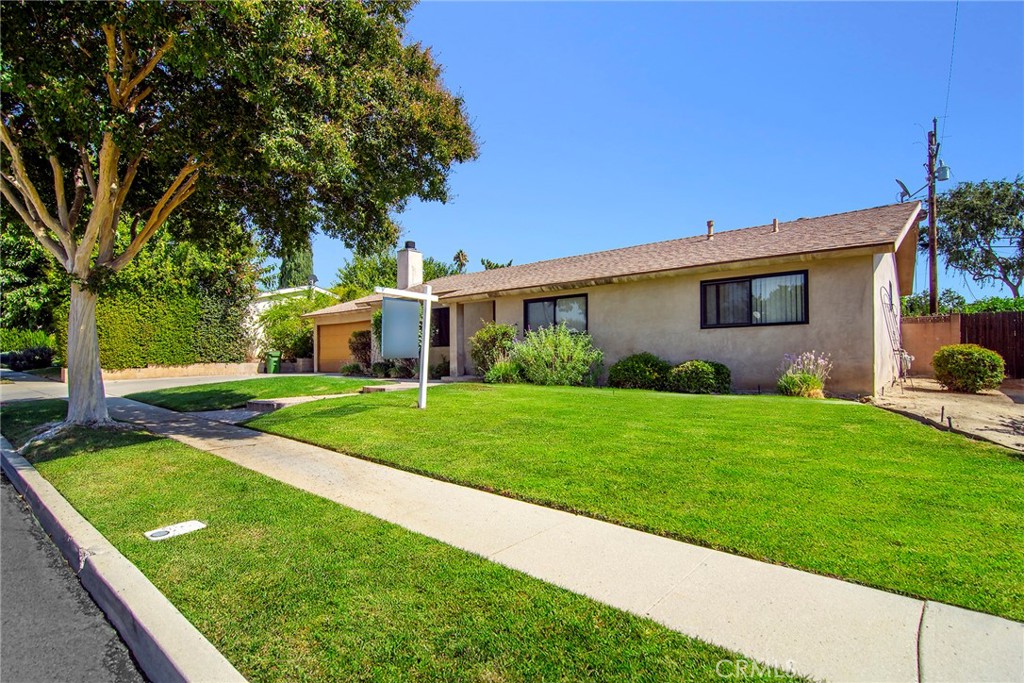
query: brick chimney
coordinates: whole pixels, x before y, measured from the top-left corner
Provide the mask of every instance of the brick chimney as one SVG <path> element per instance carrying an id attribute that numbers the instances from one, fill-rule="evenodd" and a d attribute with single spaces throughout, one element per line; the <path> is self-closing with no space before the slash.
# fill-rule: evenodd
<path id="1" fill-rule="evenodd" d="M 414 241 L 406 241 L 404 248 L 398 251 L 397 258 L 397 283 L 399 289 L 408 289 L 423 283 L 423 260 L 422 253 L 417 250 Z"/>

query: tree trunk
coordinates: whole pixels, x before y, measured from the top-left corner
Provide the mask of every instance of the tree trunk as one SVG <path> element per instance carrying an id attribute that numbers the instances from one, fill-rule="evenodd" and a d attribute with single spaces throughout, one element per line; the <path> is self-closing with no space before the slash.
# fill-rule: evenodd
<path id="1" fill-rule="evenodd" d="M 93 426 L 110 423 L 107 409 L 100 365 L 96 316 L 97 306 L 97 295 L 75 283 L 72 285 L 68 329 L 67 370 L 69 400 L 67 422 L 76 425 Z"/>

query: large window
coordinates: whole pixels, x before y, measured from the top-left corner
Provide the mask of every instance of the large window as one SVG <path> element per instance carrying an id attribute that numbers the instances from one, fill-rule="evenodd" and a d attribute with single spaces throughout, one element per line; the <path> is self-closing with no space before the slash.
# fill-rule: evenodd
<path id="1" fill-rule="evenodd" d="M 804 324 L 808 322 L 808 301 L 807 270 L 773 275 L 701 282 L 701 328 L 791 324 Z"/>
<path id="2" fill-rule="evenodd" d="M 587 332 L 587 295 L 582 295 L 555 297 L 528 300 L 524 302 L 524 325 L 526 329 L 539 329 L 543 327 L 565 323 L 568 328 L 582 332 Z"/>
<path id="3" fill-rule="evenodd" d="M 432 329 L 431 338 L 431 347 L 446 347 L 450 346 L 450 308 L 433 308 L 431 312 L 431 325 Z"/>

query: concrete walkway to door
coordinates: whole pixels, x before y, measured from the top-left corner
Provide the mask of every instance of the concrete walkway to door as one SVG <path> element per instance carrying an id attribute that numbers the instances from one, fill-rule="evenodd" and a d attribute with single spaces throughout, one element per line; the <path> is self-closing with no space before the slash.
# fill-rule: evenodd
<path id="1" fill-rule="evenodd" d="M 618 608 L 656 620 L 677 631 L 739 651 L 749 657 L 817 678 L 839 681 L 1024 681 L 1024 624 L 929 601 L 924 601 L 704 548 L 405 472 L 292 440 L 117 398 L 108 400 L 113 417 L 132 422 L 304 490 L 469 551 Z"/>

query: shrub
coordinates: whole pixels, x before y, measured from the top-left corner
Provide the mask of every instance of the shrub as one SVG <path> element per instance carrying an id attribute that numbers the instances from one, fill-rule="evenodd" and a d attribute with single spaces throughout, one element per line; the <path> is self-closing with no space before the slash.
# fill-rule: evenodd
<path id="1" fill-rule="evenodd" d="M 544 385 L 593 385 L 601 368 L 602 352 L 594 347 L 589 333 L 573 331 L 564 324 L 528 331 L 523 341 L 515 344 L 509 357 L 522 368 L 522 376 L 530 383 Z"/>
<path id="2" fill-rule="evenodd" d="M 671 364 L 655 355 L 647 352 L 641 352 L 622 358 L 610 367 L 608 378 L 611 387 L 660 390 L 666 388 L 672 368 Z"/>
<path id="3" fill-rule="evenodd" d="M 351 376 L 363 374 L 363 366 L 358 363 L 349 363 L 341 367 L 339 371 L 341 375 Z"/>
<path id="4" fill-rule="evenodd" d="M 383 378 L 388 377 L 388 374 L 394 364 L 389 361 L 380 361 L 372 364 L 371 369 L 371 376 L 378 378 Z"/>
<path id="5" fill-rule="evenodd" d="M 13 352 L 31 349 L 46 348 L 55 349 L 56 343 L 54 336 L 40 330 L 10 329 L 0 329 L 0 351 Z"/>
<path id="6" fill-rule="evenodd" d="M 399 362 L 392 365 L 388 372 L 388 377 L 399 379 L 408 379 L 414 377 L 415 373 L 413 369 L 406 363 Z"/>
<path id="7" fill-rule="evenodd" d="M 667 388 L 671 391 L 682 393 L 691 393 L 700 394 L 713 393 L 717 387 L 715 371 L 710 363 L 700 360 L 690 360 L 674 367 L 670 372 Z"/>
<path id="8" fill-rule="evenodd" d="M 963 307 L 963 312 L 969 313 L 988 312 L 1004 312 L 1011 311 L 1024 312 L 1024 297 L 1018 298 L 992 296 L 986 298 L 980 299 Z"/>
<path id="9" fill-rule="evenodd" d="M 12 370 L 17 371 L 25 371 L 40 368 L 50 367 L 53 363 L 54 353 L 54 349 L 47 347 L 38 347 L 36 348 L 29 348 L 2 354 L 2 362 Z"/>
<path id="10" fill-rule="evenodd" d="M 97 309 L 97 326 L 101 367 L 108 369 L 140 368 L 149 365 L 184 365 L 207 362 L 237 363 L 245 361 L 249 342 L 246 326 L 248 304 L 223 300 L 213 297 L 196 297 L 184 295 L 170 299 L 137 296 L 129 293 L 117 293 L 99 301 Z M 55 316 L 55 331 L 58 359 L 62 363 L 67 344 L 68 305 L 64 304 Z"/>
<path id="11" fill-rule="evenodd" d="M 429 380 L 438 380 L 450 374 L 450 365 L 449 360 L 446 356 L 442 356 L 442 360 L 436 364 L 430 367 L 429 374 Z"/>
<path id="12" fill-rule="evenodd" d="M 815 398 L 824 398 L 823 390 L 832 368 L 832 363 L 828 354 L 818 354 L 813 350 L 799 354 L 786 354 L 779 369 L 780 375 L 777 384 L 777 390 L 784 395 L 801 396 Z"/>
<path id="13" fill-rule="evenodd" d="M 371 363 L 371 334 L 370 330 L 360 330 L 352 333 L 348 343 L 350 349 L 356 362 L 363 366 L 369 366 Z"/>
<path id="14" fill-rule="evenodd" d="M 937 381 L 949 390 L 970 393 L 976 393 L 981 390 L 998 388 L 1005 376 L 1005 366 L 1003 358 L 996 352 L 974 344 L 955 344 L 941 347 L 933 356 L 932 363 Z"/>
<path id="15" fill-rule="evenodd" d="M 274 304 L 261 314 L 260 321 L 263 326 L 266 342 L 270 348 L 280 351 L 283 359 L 307 358 L 313 355 L 313 321 L 302 317 L 302 315 L 328 306 L 336 302 L 334 298 L 326 294 L 311 290 L 305 295 L 288 298 Z"/>
<path id="16" fill-rule="evenodd" d="M 507 357 L 503 357 L 496 360 L 484 376 L 484 381 L 488 383 L 518 383 L 523 381 L 523 368 L 518 362 Z"/>
<path id="17" fill-rule="evenodd" d="M 725 364 L 714 361 L 703 361 L 711 366 L 714 372 L 715 380 L 715 386 L 714 393 L 727 394 L 731 392 L 731 371 Z"/>
<path id="18" fill-rule="evenodd" d="M 821 379 L 815 375 L 807 372 L 795 372 L 781 375 L 777 383 L 777 389 L 780 394 L 791 396 L 799 396 L 811 398 L 822 398 L 824 385 Z"/>
<path id="19" fill-rule="evenodd" d="M 488 322 L 470 338 L 470 354 L 476 368 L 476 373 L 484 376 L 499 357 L 506 357 L 511 353 L 516 341 L 517 330 L 514 325 Z"/>

